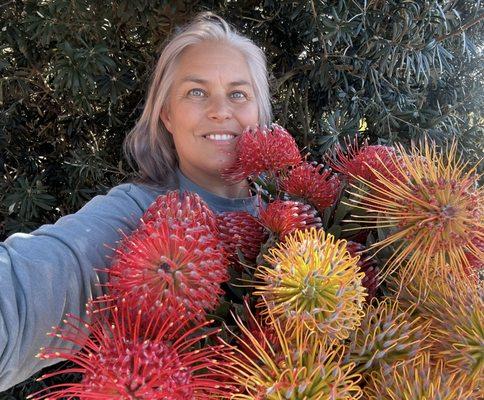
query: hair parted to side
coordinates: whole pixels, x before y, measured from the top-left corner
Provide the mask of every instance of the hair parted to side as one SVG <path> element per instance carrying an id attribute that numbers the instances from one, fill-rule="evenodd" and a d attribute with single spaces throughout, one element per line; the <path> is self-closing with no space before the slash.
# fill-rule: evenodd
<path id="1" fill-rule="evenodd" d="M 182 52 L 188 47 L 206 41 L 222 42 L 240 51 L 246 60 L 253 81 L 255 96 L 258 107 L 260 125 L 269 125 L 272 118 L 268 80 L 265 54 L 252 40 L 241 35 L 222 18 L 211 12 L 205 12 L 197 15 L 192 21 L 173 36 L 163 50 L 156 65 L 148 91 L 144 108 L 141 116 L 134 127 L 125 139 L 123 146 L 125 155 L 131 166 L 135 160 L 142 181 L 151 184 L 164 184 L 174 175 L 178 160 L 172 137 L 160 119 L 161 109 L 166 106 L 175 70 Z"/>

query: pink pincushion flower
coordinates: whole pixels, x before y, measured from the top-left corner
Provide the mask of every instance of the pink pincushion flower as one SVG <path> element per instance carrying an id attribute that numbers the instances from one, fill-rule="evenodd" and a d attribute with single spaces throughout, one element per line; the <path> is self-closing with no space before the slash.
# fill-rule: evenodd
<path id="1" fill-rule="evenodd" d="M 237 260 L 237 248 L 241 251 L 245 259 L 249 261 L 255 261 L 260 251 L 261 245 L 267 238 L 267 233 L 259 221 L 249 213 L 242 211 L 236 211 L 232 212 L 225 212 L 217 215 L 218 226 L 219 232 L 218 236 L 221 241 L 222 245 L 231 258 Z"/>
<path id="2" fill-rule="evenodd" d="M 287 235 L 293 233 L 296 229 L 303 230 L 313 227 L 318 228 L 322 226 L 321 219 L 317 216 L 317 212 L 312 206 L 295 201 L 288 201 L 276 200 L 268 204 L 266 209 L 261 211 L 260 216 L 261 223 L 272 233 L 278 236 L 281 240 Z"/>
<path id="3" fill-rule="evenodd" d="M 281 186 L 282 190 L 291 195 L 302 198 L 314 206 L 321 212 L 326 208 L 332 206 L 340 194 L 341 186 L 341 182 L 338 177 L 327 170 L 321 172 L 323 165 L 314 165 L 304 162 L 290 171 L 288 175 L 281 180 Z"/>
<path id="4" fill-rule="evenodd" d="M 218 398 L 220 396 L 230 396 L 234 389 L 224 369 L 225 363 L 220 356 L 226 351 L 224 346 L 200 347 L 200 342 L 210 335 L 217 334 L 217 329 L 208 334 L 206 328 L 209 322 L 190 327 L 181 307 L 174 311 L 170 311 L 162 305 L 151 311 L 151 322 L 142 326 L 142 317 L 147 317 L 141 312 L 133 313 L 133 305 L 122 299 L 116 306 L 103 309 L 96 303 L 88 303 L 88 312 L 92 317 L 90 322 L 69 315 L 66 321 L 66 327 L 61 329 L 57 328 L 49 335 L 61 338 L 65 342 L 75 346 L 82 347 L 81 351 L 62 348 L 42 349 L 38 356 L 43 359 L 64 359 L 76 363 L 75 367 L 44 375 L 41 379 L 68 373 L 82 373 L 83 377 L 80 383 L 67 383 L 44 389 L 31 396 L 36 399 L 56 399 L 77 397 L 81 399 L 126 400 L 136 399 L 149 400 L 176 400 Z"/>
<path id="5" fill-rule="evenodd" d="M 254 178 L 263 172 L 271 174 L 276 174 L 285 168 L 299 164 L 302 159 L 296 143 L 293 137 L 283 128 L 273 123 L 271 129 L 266 128 L 262 129 L 258 127 L 255 129 L 250 128 L 244 131 L 237 143 L 235 161 L 234 165 L 223 172 L 224 178 L 231 182 L 239 182 L 249 177 Z"/>
<path id="6" fill-rule="evenodd" d="M 370 182 L 374 182 L 378 181 L 378 175 L 372 170 L 375 170 L 387 178 L 393 180 L 403 180 L 404 178 L 399 161 L 394 148 L 389 146 L 377 145 L 369 145 L 366 143 L 361 147 L 359 147 L 356 139 L 353 144 L 348 143 L 346 155 L 340 146 L 337 147 L 335 156 L 327 158 L 329 165 L 336 171 L 348 177 L 350 182 L 355 182 L 355 177 L 359 177 Z"/>
<path id="7" fill-rule="evenodd" d="M 223 292 L 219 285 L 228 280 L 228 262 L 225 252 L 220 247 L 220 241 L 207 225 L 188 220 L 181 224 L 166 218 L 159 218 L 141 226 L 130 237 L 126 238 L 121 248 L 117 252 L 114 263 L 108 272 L 110 276 L 108 285 L 112 295 L 148 305 L 161 301 L 171 304 L 182 304 L 199 318 L 204 316 L 198 309 L 212 310 L 218 305 L 219 297 Z"/>

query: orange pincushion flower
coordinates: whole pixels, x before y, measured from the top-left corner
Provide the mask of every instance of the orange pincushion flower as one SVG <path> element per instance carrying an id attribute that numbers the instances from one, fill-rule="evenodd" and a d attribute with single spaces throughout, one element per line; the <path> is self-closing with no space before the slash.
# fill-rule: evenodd
<path id="1" fill-rule="evenodd" d="M 260 221 L 270 232 L 278 236 L 281 240 L 287 235 L 292 233 L 296 230 L 302 230 L 309 229 L 312 227 L 318 228 L 322 226 L 321 220 L 317 215 L 316 210 L 309 205 L 294 201 L 288 201 L 276 200 L 268 204 L 266 209 L 260 212 Z"/>
<path id="2" fill-rule="evenodd" d="M 83 373 L 82 382 L 61 384 L 41 390 L 30 397 L 37 399 L 56 399 L 78 397 L 82 399 L 125 400 L 137 399 L 150 400 L 178 400 L 215 398 L 232 395 L 234 387 L 229 384 L 230 379 L 223 371 L 227 363 L 222 360 L 221 355 L 226 351 L 224 346 L 200 347 L 200 342 L 210 335 L 217 334 L 217 329 L 208 334 L 206 328 L 209 322 L 202 323 L 190 328 L 180 307 L 174 313 L 161 306 L 152 311 L 151 322 L 142 328 L 142 311 L 134 313 L 132 305 L 122 299 L 117 306 L 102 310 L 97 303 L 88 303 L 88 311 L 93 318 L 91 322 L 84 321 L 74 316 L 69 315 L 64 329 L 56 329 L 51 335 L 62 339 L 73 346 L 83 347 L 81 351 L 63 348 L 43 349 L 38 356 L 43 359 L 64 359 L 76 363 L 75 367 L 44 375 L 42 379 L 67 373 Z"/>
<path id="3" fill-rule="evenodd" d="M 321 173 L 323 166 L 319 165 L 314 166 L 309 163 L 305 162 L 292 169 L 287 176 L 281 180 L 281 189 L 291 195 L 299 197 L 304 199 L 314 206 L 318 211 L 322 212 L 325 208 L 333 205 L 340 194 L 341 186 L 341 182 L 338 177 L 327 170 Z"/>
<path id="4" fill-rule="evenodd" d="M 199 309 L 211 310 L 217 307 L 222 290 L 219 285 L 229 279 L 227 270 L 228 262 L 225 252 L 220 247 L 220 242 L 207 225 L 201 225 L 194 221 L 187 221 L 181 226 L 168 219 L 161 218 L 146 224 L 142 224 L 139 229 L 126 239 L 122 248 L 117 250 L 116 261 L 109 270 L 110 280 L 107 285 L 114 296 L 122 297 L 148 305 L 161 301 L 171 304 L 183 304 L 189 313 L 193 311 L 202 319 L 203 313 L 198 312 Z"/>
<path id="5" fill-rule="evenodd" d="M 237 260 L 237 248 L 241 251 L 245 259 L 251 261 L 255 261 L 260 251 L 261 245 L 267 238 L 267 233 L 259 221 L 249 213 L 242 211 L 236 211 L 232 212 L 225 212 L 217 215 L 217 220 L 219 233 L 218 236 L 221 241 L 223 247 L 231 259 Z"/>
<path id="6" fill-rule="evenodd" d="M 388 261 L 385 276 L 400 267 L 406 272 L 402 277 L 405 281 L 410 280 L 417 274 L 422 274 L 431 281 L 438 269 L 448 264 L 456 274 L 465 274 L 469 269 L 468 255 L 472 255 L 482 260 L 484 256 L 477 242 L 483 239 L 484 228 L 482 218 L 482 189 L 477 186 L 478 177 L 475 167 L 465 172 L 466 165 L 456 156 L 457 144 L 453 142 L 445 154 L 434 145 L 426 142 L 422 151 L 414 145 L 408 152 L 401 145 L 397 148 L 400 164 L 396 175 L 406 175 L 405 179 L 401 179 L 396 176 L 387 177 L 374 169 L 373 171 L 378 177 L 377 182 L 364 181 L 371 191 L 355 187 L 355 192 L 350 200 L 353 206 L 365 210 L 367 215 L 357 216 L 354 222 L 363 223 L 372 228 L 392 228 L 387 237 L 371 246 L 378 249 L 393 245 L 393 254 Z"/>
<path id="7" fill-rule="evenodd" d="M 302 159 L 296 143 L 293 137 L 283 128 L 273 123 L 271 129 L 257 127 L 256 129 L 248 128 L 241 136 L 237 144 L 235 161 L 234 165 L 223 172 L 223 176 L 230 182 L 239 182 L 248 177 L 255 178 L 263 172 L 274 174 L 285 168 L 299 164 Z"/>

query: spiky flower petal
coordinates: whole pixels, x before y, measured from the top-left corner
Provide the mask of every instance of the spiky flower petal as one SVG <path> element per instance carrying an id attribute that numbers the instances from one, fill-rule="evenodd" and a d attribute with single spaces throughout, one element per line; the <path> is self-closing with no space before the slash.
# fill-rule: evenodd
<path id="1" fill-rule="evenodd" d="M 367 400 L 414 400 L 418 399 L 433 400 L 467 400 L 478 399 L 476 390 L 465 381 L 464 377 L 456 374 L 450 374 L 445 371 L 444 363 L 440 362 L 434 365 L 431 362 L 429 353 L 422 353 L 410 364 L 395 364 L 389 374 L 372 373 L 371 382 L 364 390 Z"/>
<path id="2" fill-rule="evenodd" d="M 270 129 L 257 127 L 255 129 L 251 128 L 246 129 L 238 140 L 236 147 L 236 153 L 234 165 L 224 171 L 222 175 L 230 182 L 239 182 L 248 177 L 255 178 L 260 174 L 264 172 L 273 175 L 286 168 L 300 163 L 302 159 L 296 143 L 294 139 L 285 129 L 280 126 L 273 124 Z"/>
<path id="3" fill-rule="evenodd" d="M 403 179 L 402 171 L 399 167 L 399 161 L 394 147 L 379 145 L 369 145 L 365 142 L 361 148 L 356 140 L 352 143 L 348 142 L 346 146 L 348 151 L 344 152 L 340 146 L 338 146 L 333 157 L 328 157 L 328 163 L 334 170 L 342 174 L 348 178 L 350 182 L 355 182 L 355 180 L 374 182 L 378 180 L 378 175 L 374 172 L 376 171 L 392 180 L 394 176 L 400 179 Z"/>
<path id="4" fill-rule="evenodd" d="M 310 329 L 314 329 L 331 338 L 346 339 L 351 331 L 358 326 L 363 315 L 363 305 L 366 294 L 365 288 L 360 284 L 364 274 L 358 271 L 358 258 L 351 257 L 346 248 L 346 240 L 335 240 L 334 236 L 313 228 L 308 231 L 298 231 L 294 234 L 287 236 L 284 243 L 279 243 L 277 247 L 269 250 L 269 255 L 265 257 L 269 265 L 260 265 L 254 275 L 256 281 L 254 294 L 263 296 L 271 313 L 290 321 L 300 320 Z"/>
<path id="5" fill-rule="evenodd" d="M 56 336 L 73 345 L 82 347 L 81 351 L 58 348 L 42 350 L 38 357 L 45 359 L 64 359 L 74 362 L 77 366 L 45 375 L 41 379 L 72 372 L 84 374 L 81 382 L 61 384 L 43 390 L 31 396 L 37 400 L 78 397 L 82 399 L 125 400 L 139 399 L 144 400 L 176 400 L 218 398 L 228 396 L 233 392 L 234 387 L 222 382 L 230 382 L 229 377 L 223 372 L 224 362 L 221 358 L 226 346 L 200 347 L 200 343 L 207 335 L 205 323 L 189 328 L 183 312 L 173 313 L 161 306 L 153 313 L 151 322 L 142 328 L 142 312 L 133 313 L 132 309 L 133 305 L 121 300 L 118 306 L 100 310 L 99 304 L 89 303 L 88 309 L 93 317 L 91 323 L 69 315 L 64 329 L 56 329 L 51 335 Z M 219 331 L 215 330 L 208 335 L 215 334 Z"/>
<path id="6" fill-rule="evenodd" d="M 317 215 L 316 210 L 310 205 L 295 201 L 291 201 L 275 200 L 267 205 L 266 209 L 261 211 L 259 217 L 261 222 L 270 232 L 278 237 L 281 241 L 288 235 L 298 230 L 304 230 L 313 227 L 317 228 L 321 227 L 321 219 Z"/>
<path id="7" fill-rule="evenodd" d="M 375 300 L 366 306 L 365 315 L 360 325 L 350 336 L 346 360 L 355 363 L 357 371 L 367 377 L 370 372 L 384 368 L 384 373 L 388 374 L 393 364 L 397 362 L 410 362 L 427 346 L 424 342 L 428 334 L 429 324 L 419 318 L 414 318 L 408 310 L 400 310 L 398 302 L 387 299 L 380 302 Z"/>
<path id="8" fill-rule="evenodd" d="M 433 356 L 444 361 L 449 369 L 454 372 L 463 371 L 467 376 L 484 377 L 484 301 L 482 295 L 482 289 L 477 281 L 456 276 L 451 273 L 437 275 L 430 283 L 422 276 L 418 276 L 410 283 L 403 288 L 399 288 L 397 283 L 389 282 L 392 289 L 398 293 L 401 304 L 416 304 L 414 314 L 429 322 L 431 327 L 431 352 Z"/>
<path id="9" fill-rule="evenodd" d="M 212 310 L 217 306 L 222 290 L 219 285 L 228 280 L 228 261 L 218 239 L 207 225 L 202 225 L 195 221 L 186 221 L 180 226 L 175 221 L 165 218 L 160 218 L 140 226 L 125 242 L 121 249 L 117 251 L 116 260 L 108 272 L 110 276 L 108 285 L 113 296 L 124 297 L 131 301 L 152 304 L 161 301 L 174 305 L 183 304 L 189 312 L 194 311 L 198 317 L 202 318 L 204 313 L 199 313 L 199 309 Z"/>
<path id="10" fill-rule="evenodd" d="M 465 254 L 471 253 L 481 260 L 484 256 L 474 240 L 476 236 L 483 240 L 482 234 L 484 230 L 482 218 L 482 189 L 477 187 L 477 176 L 474 168 L 464 173 L 465 165 L 456 156 L 456 142 L 452 143 L 445 156 L 432 144 L 426 142 L 422 151 L 414 145 L 409 152 L 399 145 L 398 152 L 402 166 L 397 167 L 401 173 L 404 168 L 408 176 L 404 180 L 395 176 L 389 178 L 374 170 L 379 182 L 363 181 L 370 187 L 371 192 L 357 191 L 353 194 L 355 198 L 353 206 L 366 210 L 368 214 L 358 218 L 357 223 L 365 223 L 370 227 L 392 228 L 387 237 L 371 246 L 378 249 L 393 245 L 394 251 L 387 263 L 386 275 L 398 268 L 404 268 L 406 274 L 401 277 L 407 281 L 422 273 L 429 281 L 436 272 L 433 267 L 449 264 L 455 271 L 464 274 L 469 262 Z"/>
<path id="11" fill-rule="evenodd" d="M 368 293 L 367 302 L 376 296 L 377 289 L 380 283 L 379 271 L 380 270 L 375 259 L 366 257 L 363 253 L 366 249 L 366 247 L 359 243 L 351 241 L 347 241 L 347 249 L 352 257 L 360 257 L 358 265 L 363 273 L 365 274 L 362 280 L 362 285 L 366 288 Z"/>
<path id="12" fill-rule="evenodd" d="M 236 211 L 232 212 L 225 212 L 217 215 L 218 236 L 224 249 L 231 259 L 237 260 L 237 250 L 240 250 L 244 258 L 249 261 L 255 261 L 263 243 L 267 238 L 268 234 L 260 222 L 249 213 L 242 211 Z"/>
<path id="13" fill-rule="evenodd" d="M 335 202 L 339 195 L 341 190 L 341 182 L 337 176 L 333 174 L 328 170 L 322 171 L 323 165 L 314 165 L 304 162 L 291 170 L 286 177 L 281 179 L 281 189 L 289 194 L 303 199 L 308 202 L 321 212 L 326 208 L 332 206 Z"/>
<path id="14" fill-rule="evenodd" d="M 233 362 L 232 373 L 233 379 L 241 386 L 241 393 L 233 396 L 233 400 L 297 400 L 301 399 L 310 400 L 352 400 L 361 398 L 361 390 L 357 385 L 360 376 L 352 374 L 353 364 L 341 365 L 342 347 L 335 344 L 328 344 L 318 340 L 317 333 L 308 330 L 301 324 L 288 328 L 270 313 L 271 325 L 275 330 L 277 338 L 277 344 L 273 344 L 274 338 L 266 338 L 264 330 L 260 329 L 260 335 L 255 335 L 236 317 L 237 325 L 244 335 L 244 339 L 252 350 L 249 354 L 238 348 L 233 349 L 234 353 L 227 358 Z"/>

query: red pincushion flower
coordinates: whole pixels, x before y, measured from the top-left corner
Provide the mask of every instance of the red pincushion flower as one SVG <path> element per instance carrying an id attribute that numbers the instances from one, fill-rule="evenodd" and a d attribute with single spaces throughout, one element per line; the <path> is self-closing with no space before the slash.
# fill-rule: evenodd
<path id="1" fill-rule="evenodd" d="M 296 229 L 303 230 L 313 227 L 318 228 L 322 226 L 321 219 L 317 216 L 317 212 L 312 206 L 295 201 L 288 201 L 276 200 L 273 202 L 269 203 L 266 209 L 261 211 L 260 216 L 261 223 L 271 232 L 277 235 L 281 240 L 287 235 L 293 233 Z"/>
<path id="2" fill-rule="evenodd" d="M 145 212 L 142 219 L 145 224 L 157 219 L 167 218 L 174 221 L 191 224 L 194 222 L 207 225 L 216 233 L 216 220 L 215 215 L 197 193 L 189 192 L 170 191 L 165 194 L 158 196 Z"/>
<path id="3" fill-rule="evenodd" d="M 464 265 L 464 268 L 467 275 L 476 275 L 480 273 L 484 268 L 484 259 L 469 251 L 467 251 L 464 253 L 468 262 L 469 266 Z M 477 234 L 471 242 L 472 242 L 480 254 L 484 254 L 484 240 L 482 237 L 482 231 L 481 234 Z"/>
<path id="4" fill-rule="evenodd" d="M 244 131 L 237 143 L 235 162 L 233 166 L 223 171 L 222 176 L 230 182 L 239 182 L 248 177 L 254 178 L 263 172 L 274 174 L 285 168 L 299 164 L 302 159 L 296 143 L 293 137 L 283 128 L 275 124 L 273 124 L 271 129 L 262 129 L 258 127 L 255 129 L 250 128 Z"/>
<path id="5" fill-rule="evenodd" d="M 267 234 L 264 228 L 258 220 L 249 213 L 242 211 L 237 211 L 233 212 L 225 212 L 217 215 L 217 219 L 219 232 L 218 237 L 230 258 L 237 260 L 237 249 L 240 249 L 245 259 L 249 261 L 255 261 L 260 251 L 261 244 L 266 240 Z"/>
<path id="6" fill-rule="evenodd" d="M 287 176 L 281 180 L 281 189 L 291 195 L 305 199 L 314 206 L 321 212 L 327 207 L 332 206 L 340 194 L 341 182 L 338 177 L 327 170 L 321 173 L 323 166 L 319 164 L 315 166 L 305 162 L 292 169 Z"/>
<path id="7" fill-rule="evenodd" d="M 219 330 L 207 333 L 206 327 L 209 321 L 190 328 L 181 308 L 172 313 L 162 305 L 152 312 L 152 321 L 142 329 L 142 312 L 133 313 L 133 305 L 123 300 L 115 307 L 101 309 L 98 303 L 88 303 L 88 311 L 93 317 L 91 323 L 70 315 L 66 321 L 66 327 L 62 329 L 57 328 L 49 335 L 57 337 L 74 346 L 82 347 L 81 351 L 63 348 L 42 349 L 38 357 L 45 359 L 64 359 L 76 363 L 75 367 L 44 375 L 41 380 L 66 373 L 83 373 L 82 382 L 60 384 L 50 388 L 46 388 L 32 395 L 36 399 L 56 399 L 78 397 L 82 399 L 125 400 L 137 399 L 156 400 L 177 400 L 217 398 L 222 395 L 230 397 L 234 387 L 230 385 L 230 379 L 224 371 L 226 364 L 220 357 L 226 352 L 225 346 L 200 347 L 200 342 L 210 335 L 216 334 Z"/>
<path id="8" fill-rule="evenodd" d="M 115 262 L 109 270 L 110 280 L 107 285 L 114 296 L 126 298 L 148 306 L 158 301 L 168 302 L 170 304 L 184 304 L 188 312 L 194 312 L 197 317 L 202 318 L 204 313 L 198 313 L 199 309 L 211 310 L 215 308 L 223 291 L 219 285 L 229 279 L 227 270 L 228 262 L 225 252 L 220 247 L 220 242 L 208 225 L 201 225 L 194 221 L 187 220 L 182 226 L 168 219 L 160 218 L 142 226 L 125 240 L 122 248 L 117 251 Z"/>
<path id="9" fill-rule="evenodd" d="M 355 177 L 359 177 L 371 182 L 378 182 L 378 176 L 372 169 L 377 171 L 387 178 L 393 180 L 403 180 L 404 178 L 395 149 L 392 147 L 380 145 L 369 145 L 365 142 L 361 148 L 358 145 L 356 139 L 353 144 L 348 143 L 346 155 L 340 146 L 337 147 L 335 156 L 328 158 L 329 165 L 336 171 L 348 177 L 351 183 L 355 181 Z"/>
<path id="10" fill-rule="evenodd" d="M 377 263 L 374 259 L 369 259 L 364 257 L 363 253 L 366 249 L 366 247 L 358 242 L 348 241 L 346 247 L 346 248 L 352 257 L 361 256 L 357 264 L 365 275 L 362 280 L 362 285 L 366 288 L 368 292 L 368 296 L 366 298 L 366 302 L 370 302 L 372 298 L 376 297 L 376 293 L 380 282 L 379 273 L 379 269 Z"/>

